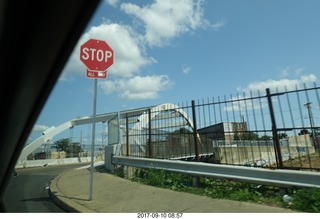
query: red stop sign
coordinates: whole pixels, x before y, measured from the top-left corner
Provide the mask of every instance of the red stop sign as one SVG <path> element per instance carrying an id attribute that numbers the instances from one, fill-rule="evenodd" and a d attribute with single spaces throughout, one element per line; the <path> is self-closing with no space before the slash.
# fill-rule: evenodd
<path id="1" fill-rule="evenodd" d="M 106 69 L 112 65 L 114 60 L 114 52 L 106 42 L 102 40 L 92 39 L 90 39 L 80 47 L 80 60 L 86 65 L 87 69 L 94 71 L 106 71 Z"/>

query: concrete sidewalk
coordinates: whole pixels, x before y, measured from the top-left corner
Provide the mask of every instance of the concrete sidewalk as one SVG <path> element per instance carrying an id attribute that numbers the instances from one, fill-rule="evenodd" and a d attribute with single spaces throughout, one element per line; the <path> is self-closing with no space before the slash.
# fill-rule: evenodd
<path id="1" fill-rule="evenodd" d="M 213 199 L 208 197 L 181 192 L 144 185 L 121 178 L 106 172 L 103 166 L 99 166 L 95 168 L 93 176 L 93 185 L 92 200 L 89 202 L 90 172 L 88 168 L 75 169 L 62 174 L 55 178 L 50 185 L 50 194 L 55 202 L 64 209 L 69 212 L 98 213 L 96 212 L 107 213 L 127 213 L 150 212 L 166 212 L 211 213 L 297 213 L 288 209 L 243 202 L 219 199 Z"/>

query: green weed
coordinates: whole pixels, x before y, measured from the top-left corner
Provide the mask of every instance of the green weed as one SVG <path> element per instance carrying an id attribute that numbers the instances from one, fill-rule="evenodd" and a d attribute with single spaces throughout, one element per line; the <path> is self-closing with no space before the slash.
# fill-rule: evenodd
<path id="1" fill-rule="evenodd" d="M 194 187 L 192 182 L 193 177 L 189 175 L 162 170 L 150 169 L 136 169 L 134 174 L 131 180 L 145 184 L 158 187 L 205 196 L 218 199 L 225 199 L 263 204 L 271 206 L 282 207 L 286 207 L 299 212 L 320 212 L 320 188 L 281 188 L 273 186 L 260 185 L 249 183 L 240 182 L 232 180 L 226 180 L 203 177 L 200 178 L 200 184 L 198 187 Z M 289 202 L 284 202 L 283 199 L 284 192 L 292 198 Z M 121 170 L 117 173 L 122 176 L 123 174 Z"/>

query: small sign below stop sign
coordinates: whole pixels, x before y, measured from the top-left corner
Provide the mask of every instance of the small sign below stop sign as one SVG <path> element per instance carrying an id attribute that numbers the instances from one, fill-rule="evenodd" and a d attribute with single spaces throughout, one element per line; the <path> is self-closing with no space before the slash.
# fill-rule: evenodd
<path id="1" fill-rule="evenodd" d="M 87 69 L 94 71 L 106 71 L 106 69 L 112 65 L 114 60 L 114 53 L 112 49 L 105 41 L 101 40 L 94 39 L 90 39 L 80 47 L 80 60 L 86 65 Z"/>

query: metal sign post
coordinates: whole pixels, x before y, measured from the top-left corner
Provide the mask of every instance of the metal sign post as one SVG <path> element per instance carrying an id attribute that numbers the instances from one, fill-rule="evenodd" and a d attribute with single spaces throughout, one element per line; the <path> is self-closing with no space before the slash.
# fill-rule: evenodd
<path id="1" fill-rule="evenodd" d="M 95 137 L 95 123 L 96 111 L 97 93 L 97 78 L 95 78 L 94 81 L 94 95 L 93 108 L 92 125 L 92 136 L 91 153 L 91 157 L 90 174 L 90 184 L 89 197 L 89 201 L 93 200 L 92 199 L 93 182 L 93 178 L 94 160 L 94 155 Z"/>
<path id="2" fill-rule="evenodd" d="M 81 45 L 80 50 L 80 60 L 85 64 L 87 68 L 86 75 L 89 78 L 94 78 L 94 98 L 93 105 L 92 128 L 92 137 L 91 154 L 90 177 L 90 182 L 89 201 L 93 200 L 92 199 L 93 187 L 93 181 L 94 159 L 95 133 L 96 106 L 97 92 L 97 78 L 107 78 L 107 68 L 113 64 L 114 60 L 114 53 L 112 49 L 105 41 L 101 40 L 93 39 L 88 40 L 88 41 Z"/>

